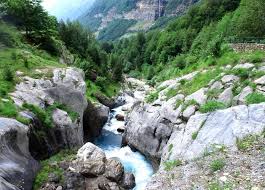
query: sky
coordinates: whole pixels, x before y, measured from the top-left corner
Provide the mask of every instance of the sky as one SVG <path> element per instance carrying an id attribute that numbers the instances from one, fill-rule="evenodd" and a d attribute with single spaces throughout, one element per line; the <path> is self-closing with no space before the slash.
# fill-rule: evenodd
<path id="1" fill-rule="evenodd" d="M 59 19 L 67 19 L 69 16 L 69 18 L 73 19 L 81 15 L 78 15 L 83 11 L 78 11 L 80 10 L 78 9 L 83 10 L 85 4 L 92 4 L 94 0 L 43 0 L 42 6 L 52 15 L 57 17 Z M 88 9 L 88 7 L 85 8 Z"/>

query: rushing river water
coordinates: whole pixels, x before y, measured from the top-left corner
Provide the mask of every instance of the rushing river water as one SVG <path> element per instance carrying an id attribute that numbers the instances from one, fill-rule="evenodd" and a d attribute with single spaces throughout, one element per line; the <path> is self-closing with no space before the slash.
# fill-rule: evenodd
<path id="1" fill-rule="evenodd" d="M 115 117 L 118 113 L 124 115 L 125 113 L 123 112 L 121 107 L 117 107 L 119 108 L 114 109 L 110 114 L 109 120 L 103 129 L 102 134 L 96 141 L 96 145 L 103 149 L 105 152 L 107 157 L 109 158 L 113 157 L 117 158 L 121 161 L 124 166 L 126 171 L 131 172 L 135 175 L 136 185 L 135 190 L 143 190 L 151 177 L 153 173 L 152 165 L 145 159 L 145 157 L 138 152 L 133 152 L 128 146 L 121 148 L 122 135 L 117 132 L 118 128 L 123 126 L 126 124 L 121 121 L 117 121 Z"/>

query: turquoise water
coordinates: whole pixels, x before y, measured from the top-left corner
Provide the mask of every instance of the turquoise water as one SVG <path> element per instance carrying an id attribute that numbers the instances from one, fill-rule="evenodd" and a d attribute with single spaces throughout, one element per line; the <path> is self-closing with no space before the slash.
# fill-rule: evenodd
<path id="1" fill-rule="evenodd" d="M 120 114 L 125 114 L 121 110 L 121 106 L 111 112 L 110 118 L 108 122 L 103 129 L 102 134 L 96 141 L 95 144 L 104 150 L 108 158 L 118 158 L 124 166 L 126 171 L 131 172 L 135 175 L 136 185 L 135 190 L 144 190 L 146 185 L 150 179 L 153 174 L 153 169 L 150 163 L 146 160 L 144 156 L 138 152 L 134 152 L 128 147 L 121 147 L 122 135 L 117 132 L 117 128 L 124 126 L 124 122 L 118 121 L 115 119 L 115 115 L 119 113 Z"/>

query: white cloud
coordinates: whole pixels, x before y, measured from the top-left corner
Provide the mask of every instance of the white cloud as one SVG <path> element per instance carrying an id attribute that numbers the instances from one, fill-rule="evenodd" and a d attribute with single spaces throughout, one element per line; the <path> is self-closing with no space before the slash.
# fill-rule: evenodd
<path id="1" fill-rule="evenodd" d="M 42 6 L 52 15 L 56 16 L 59 19 L 75 18 L 80 15 L 73 15 L 75 14 L 79 14 L 81 13 L 77 10 L 80 8 L 84 8 L 84 6 L 88 6 L 88 4 L 92 4 L 94 0 L 43 0 Z"/>

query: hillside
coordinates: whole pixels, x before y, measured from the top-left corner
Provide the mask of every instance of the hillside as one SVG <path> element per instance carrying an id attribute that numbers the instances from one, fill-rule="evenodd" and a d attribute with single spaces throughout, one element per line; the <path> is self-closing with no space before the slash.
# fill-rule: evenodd
<path id="1" fill-rule="evenodd" d="M 146 1 L 140 0 L 127 0 L 123 1 L 117 0 L 97 0 L 91 8 L 82 16 L 78 20 L 85 26 L 98 33 L 98 40 L 114 40 L 126 34 L 127 35 L 136 33 L 140 31 L 145 31 L 155 26 L 156 27 L 165 25 L 173 17 L 178 16 L 184 13 L 190 5 L 191 6 L 199 0 L 150 0 Z M 113 34 L 118 33 L 115 35 Z"/>
<path id="2" fill-rule="evenodd" d="M 265 148 L 265 0 L 214 0 L 188 1 L 182 0 L 170 1 L 98 0 L 90 12 L 99 28 L 104 21 L 107 27 L 101 31 L 98 40 L 92 31 L 76 21 L 59 21 L 42 7 L 41 0 L 2 0 L 0 4 L 0 174 L 0 190 L 104 190 L 108 189 L 119 190 L 189 190 L 193 189 L 208 190 L 265 190 L 264 160 Z M 148 27 L 132 36 L 127 29 L 138 31 L 144 21 Z"/>

